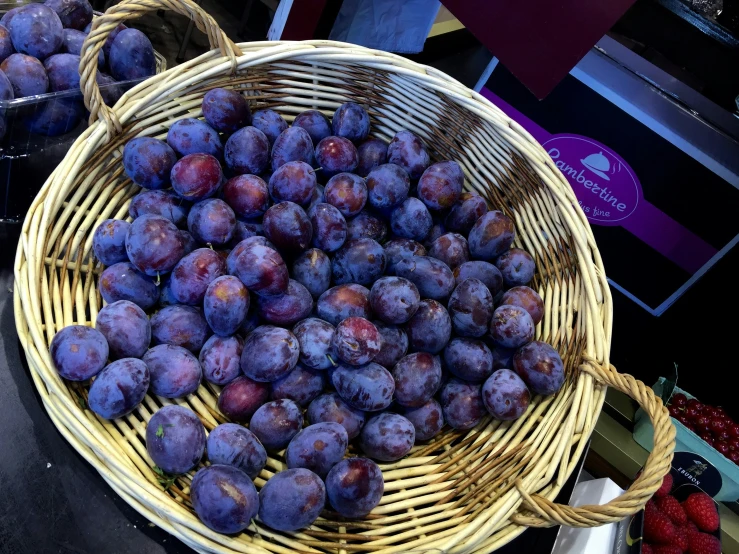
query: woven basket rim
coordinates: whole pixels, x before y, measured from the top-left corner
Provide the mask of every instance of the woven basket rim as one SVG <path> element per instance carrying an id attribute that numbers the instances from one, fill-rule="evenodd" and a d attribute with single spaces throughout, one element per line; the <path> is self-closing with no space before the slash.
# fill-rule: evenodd
<path id="1" fill-rule="evenodd" d="M 590 413 L 570 413 L 563 417 L 568 430 L 580 429 L 574 452 L 562 452 L 554 466 L 563 466 L 554 484 L 541 491 L 540 478 L 529 475 L 516 482 L 496 515 L 484 512 L 471 524 L 434 544 L 434 548 L 443 551 L 459 545 L 472 545 L 463 551 L 490 551 L 518 536 L 527 526 L 541 526 L 559 523 L 586 526 L 614 521 L 636 511 L 658 487 L 668 467 L 674 442 L 674 429 L 659 418 L 667 412 L 644 385 L 627 376 L 619 375 L 608 362 L 612 317 L 610 293 L 592 232 L 567 181 L 533 137 L 486 99 L 437 70 L 411 62 L 402 57 L 349 44 L 326 41 L 242 43 L 235 45 L 242 54 L 235 59 L 240 71 L 267 64 L 302 62 L 383 70 L 412 80 L 417 86 L 442 93 L 493 126 L 508 148 L 522 154 L 557 201 L 558 212 L 571 233 L 583 279 L 583 309 L 587 310 L 583 364 L 574 385 L 576 397 L 589 396 Z M 45 317 L 41 277 L 46 260 L 38 243 L 45 243 L 54 218 L 63 208 L 60 201 L 68 196 L 81 165 L 101 143 L 106 145 L 116 133 L 115 126 L 101 114 L 101 119 L 90 126 L 73 144 L 63 163 L 50 176 L 34 202 L 24 222 L 16 256 L 14 298 L 16 321 L 22 344 L 28 358 L 32 378 L 55 425 L 76 450 L 94 466 L 119 495 L 143 515 L 197 550 L 225 552 L 277 552 L 286 547 L 272 544 L 274 538 L 252 524 L 249 529 L 270 540 L 254 540 L 250 546 L 208 530 L 194 515 L 175 509 L 174 501 L 162 491 L 155 490 L 120 453 L 104 441 L 104 425 L 88 416 L 73 401 L 61 380 L 50 368 L 48 341 L 40 320 Z M 594 427 L 605 396 L 605 384 L 614 386 L 636 398 L 656 421 L 653 467 L 641 475 L 635 501 L 631 496 L 613 509 L 581 511 L 556 506 L 551 502 L 574 467 Z M 158 101 L 176 95 L 208 77 L 229 75 L 234 60 L 214 50 L 151 78 L 128 91 L 111 111 L 123 127 L 155 110 Z M 505 530 L 498 543 L 485 543 L 491 532 Z M 87 432 L 101 443 L 92 445 L 81 437 Z M 77 319 L 70 310 L 64 319 L 66 325 Z M 523 503 L 530 513 L 515 515 Z"/>

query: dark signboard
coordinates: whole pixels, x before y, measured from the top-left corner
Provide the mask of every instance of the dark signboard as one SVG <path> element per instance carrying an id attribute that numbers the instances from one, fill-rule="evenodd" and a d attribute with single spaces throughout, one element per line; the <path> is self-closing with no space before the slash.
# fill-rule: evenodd
<path id="1" fill-rule="evenodd" d="M 526 129 L 542 144 L 571 185 L 592 227 L 611 284 L 654 315 L 660 315 L 732 247 L 739 238 L 739 190 L 642 123 L 569 74 L 544 101 L 537 100 L 505 68 L 497 66 L 481 93 Z"/>

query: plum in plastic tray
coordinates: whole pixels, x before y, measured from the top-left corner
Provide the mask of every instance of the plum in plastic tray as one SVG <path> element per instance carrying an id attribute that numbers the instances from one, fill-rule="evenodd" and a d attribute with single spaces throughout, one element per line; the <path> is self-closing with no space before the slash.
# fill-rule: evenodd
<path id="1" fill-rule="evenodd" d="M 9 100 L 0 100 L 0 116 L 3 120 L 6 128 L 5 135 L 0 142 L 0 158 L 25 156 L 59 144 L 70 144 L 87 126 L 88 113 L 84 107 L 82 91 L 78 90 L 67 90 Z M 106 103 L 113 104 L 125 91 L 146 80 L 142 78 L 99 86 Z M 166 69 L 166 59 L 155 51 L 157 74 Z"/>
<path id="2" fill-rule="evenodd" d="M 5 131 L 0 140 L 0 222 L 19 223 L 28 210 L 33 199 L 53 169 L 62 159 L 73 142 L 87 127 L 88 113 L 84 106 L 82 92 L 78 90 L 67 90 L 9 100 L 0 100 L 0 126 L 4 125 Z M 105 102 L 112 104 L 125 92 L 146 79 L 142 78 L 99 86 Z M 11 9 L 31 2 L 22 0 L 13 2 L 0 1 L 0 16 Z M 166 71 L 167 63 L 165 57 L 155 51 L 156 73 Z M 96 16 L 102 15 L 95 11 Z"/>

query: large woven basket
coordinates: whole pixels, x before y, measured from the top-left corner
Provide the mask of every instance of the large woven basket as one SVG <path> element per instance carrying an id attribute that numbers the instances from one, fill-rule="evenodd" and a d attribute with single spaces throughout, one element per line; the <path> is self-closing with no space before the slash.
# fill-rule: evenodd
<path id="1" fill-rule="evenodd" d="M 659 486 L 671 460 L 675 434 L 666 410 L 648 387 L 608 365 L 613 307 L 603 267 L 591 230 L 567 182 L 535 139 L 488 101 L 442 73 L 393 55 L 340 43 L 319 41 L 233 44 L 210 17 L 190 0 L 125 0 L 98 19 L 86 43 L 81 64 L 83 87 L 92 122 L 42 188 L 25 219 L 16 259 L 14 296 L 17 330 L 28 359 L 32 377 L 51 419 L 69 442 L 93 465 L 120 496 L 146 517 L 198 551 L 263 553 L 324 552 L 490 552 L 510 541 L 528 526 L 594 526 L 622 519 L 640 509 Z M 191 474 L 163 484 L 147 454 L 144 441 L 146 422 L 168 400 L 149 395 L 132 415 L 113 421 L 101 420 L 85 407 L 85 388 L 62 381 L 51 364 L 48 348 L 54 334 L 67 324 L 93 325 L 102 302 L 96 285 L 101 269 L 91 253 L 92 232 L 104 218 L 126 218 L 128 203 L 138 188 L 124 176 L 120 156 L 127 139 L 142 135 L 164 137 L 169 126 L 179 118 L 200 116 L 201 98 L 209 89 L 226 86 L 244 90 L 253 109 L 271 107 L 289 119 L 311 107 L 330 114 L 347 99 L 368 106 L 373 134 L 388 141 L 398 129 L 409 129 L 424 139 L 433 158 L 459 160 L 466 174 L 466 183 L 515 220 L 519 246 L 536 255 L 538 270 L 534 285 L 545 300 L 546 312 L 536 336 L 553 344 L 564 358 L 568 377 L 562 390 L 553 397 L 535 399 L 526 415 L 513 423 L 486 419 L 467 433 L 446 429 L 429 444 L 416 446 L 406 459 L 382 466 L 386 492 L 379 506 L 362 521 L 345 521 L 327 509 L 311 528 L 295 533 L 274 532 L 256 520 L 239 536 L 221 536 L 202 525 L 192 511 L 188 496 Z M 607 385 L 634 397 L 655 422 L 655 446 L 641 475 L 624 495 L 604 506 L 567 507 L 552 502 L 583 453 L 602 406 Z M 112 110 L 103 105 L 95 83 L 97 53 L 108 33 L 120 22 L 163 7 L 185 14 L 207 33 L 213 51 L 155 76 L 129 91 Z M 225 420 L 215 407 L 219 389 L 206 383 L 194 395 L 176 402 L 197 412 L 208 430 Z M 285 468 L 283 457 L 272 457 L 255 483 L 259 489 L 271 475 Z"/>

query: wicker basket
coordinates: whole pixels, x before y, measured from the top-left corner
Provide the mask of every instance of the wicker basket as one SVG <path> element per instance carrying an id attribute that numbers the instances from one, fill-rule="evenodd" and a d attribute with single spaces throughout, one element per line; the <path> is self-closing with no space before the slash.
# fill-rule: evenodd
<path id="1" fill-rule="evenodd" d="M 619 520 L 639 510 L 659 486 L 671 460 L 675 433 L 666 410 L 649 388 L 627 375 L 618 374 L 608 362 L 611 333 L 612 304 L 603 266 L 590 229 L 567 182 L 538 143 L 490 102 L 443 74 L 400 57 L 347 44 L 320 41 L 233 44 L 210 17 L 190 0 L 125 0 L 97 20 L 84 49 L 82 83 L 92 123 L 49 178 L 27 214 L 16 256 L 14 297 L 17 328 L 36 386 L 51 418 L 65 438 L 100 472 L 113 489 L 142 515 L 201 552 L 491 552 L 518 536 L 527 526 L 566 525 L 588 527 Z M 253 108 L 271 107 L 290 119 L 308 107 L 330 112 L 349 99 L 368 106 L 374 135 L 387 140 L 399 129 L 410 129 L 424 139 L 434 159 L 457 159 L 466 171 L 467 185 L 487 197 L 492 205 L 515 218 L 519 245 L 537 256 L 538 272 L 534 285 L 545 300 L 545 315 L 536 336 L 555 345 L 565 361 L 568 379 L 557 396 L 535 399 L 526 415 L 513 423 L 487 419 L 468 432 L 447 430 L 397 463 L 382 465 L 386 489 L 381 504 L 362 521 L 347 521 L 326 510 L 311 528 L 293 533 L 275 532 L 255 520 L 240 536 L 223 536 L 209 530 L 193 515 L 188 496 L 191 473 L 163 486 L 145 449 L 145 423 L 167 400 L 149 395 L 132 415 L 113 421 L 100 420 L 84 406 L 85 388 L 62 381 L 52 366 L 48 346 L 54 334 L 64 326 L 80 323 L 93 326 L 102 302 L 96 285 L 102 267 L 91 256 L 92 232 L 105 217 L 126 218 L 129 200 L 138 190 L 123 174 L 120 158 L 124 143 L 138 134 L 162 137 L 176 119 L 201 116 L 200 101 L 207 90 L 225 85 L 243 90 Z M 634 397 L 655 423 L 655 447 L 641 476 L 624 495 L 604 506 L 567 507 L 552 502 L 582 454 L 600 411 L 608 385 Z M 213 51 L 137 85 L 110 110 L 102 102 L 95 83 L 97 53 L 108 33 L 120 22 L 163 7 L 189 16 L 208 35 Z M 208 430 L 225 420 L 215 407 L 219 388 L 204 383 L 196 394 L 176 402 L 197 412 Z M 283 457 L 272 457 L 255 483 L 259 489 L 271 475 L 285 467 Z"/>

